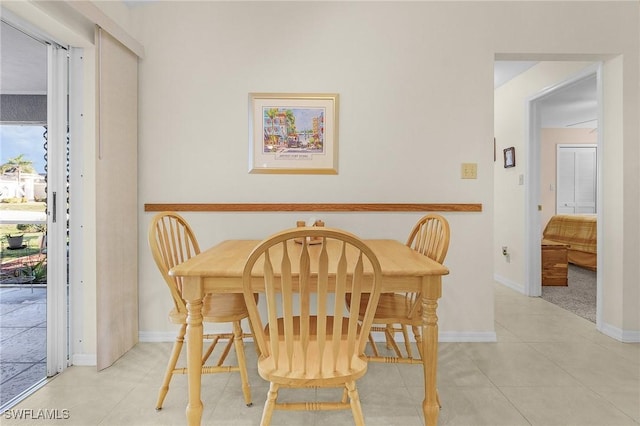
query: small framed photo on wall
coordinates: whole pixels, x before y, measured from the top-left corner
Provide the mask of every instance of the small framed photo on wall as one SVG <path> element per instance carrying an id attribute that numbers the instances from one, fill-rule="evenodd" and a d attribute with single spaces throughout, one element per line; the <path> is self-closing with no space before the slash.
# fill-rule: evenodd
<path id="1" fill-rule="evenodd" d="M 514 147 L 510 147 L 503 150 L 504 156 L 504 168 L 506 168 L 515 167 L 516 163 L 515 158 L 515 149 Z"/>

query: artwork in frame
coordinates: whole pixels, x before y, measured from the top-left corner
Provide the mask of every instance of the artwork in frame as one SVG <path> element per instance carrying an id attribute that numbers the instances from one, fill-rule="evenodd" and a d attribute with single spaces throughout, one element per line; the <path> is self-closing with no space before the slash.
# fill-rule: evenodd
<path id="1" fill-rule="evenodd" d="M 514 147 L 510 147 L 503 150 L 504 154 L 504 168 L 506 168 L 515 167 L 516 163 L 515 158 L 515 149 Z"/>
<path id="2" fill-rule="evenodd" d="M 249 173 L 313 174 L 338 174 L 338 110 L 339 94 L 332 94 L 249 93 Z"/>

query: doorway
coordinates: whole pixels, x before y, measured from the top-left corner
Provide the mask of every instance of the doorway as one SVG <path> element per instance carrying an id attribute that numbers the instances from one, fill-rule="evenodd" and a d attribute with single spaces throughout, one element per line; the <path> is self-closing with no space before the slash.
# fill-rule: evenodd
<path id="1" fill-rule="evenodd" d="M 550 162 L 542 162 L 541 138 L 548 128 L 569 132 L 578 129 L 589 133 L 601 123 L 601 64 L 593 62 L 593 58 L 583 61 L 562 59 L 537 61 L 533 60 L 522 62 L 522 55 L 506 55 L 496 55 L 494 83 L 495 151 L 499 154 L 505 149 L 514 149 L 519 160 L 514 167 L 504 168 L 500 156 L 494 155 L 494 200 L 497 206 L 494 212 L 494 222 L 501 225 L 494 227 L 494 276 L 496 281 L 526 295 L 539 297 L 541 293 L 541 252 L 540 241 L 546 220 L 542 216 L 555 214 L 555 143 L 552 148 Z M 591 78 L 594 83 L 593 101 L 582 102 L 575 108 L 566 108 L 564 102 L 557 102 L 556 94 L 562 94 L 561 89 L 577 88 L 584 78 Z M 540 182 L 543 167 L 548 165 L 554 178 L 545 185 Z M 600 144 L 602 125 L 599 130 L 590 134 Z M 501 71 L 515 70 L 512 76 L 505 72 L 506 79 L 500 80 Z M 576 115 L 587 111 L 592 113 L 587 119 Z M 597 197 L 598 213 L 602 213 L 601 204 L 602 197 Z M 602 171 L 601 162 L 602 156 L 598 155 L 598 171 Z M 565 90 L 564 95 L 575 94 L 572 90 Z M 552 197 L 549 203 L 540 197 Z M 600 172 L 597 187 L 601 188 Z"/>
<path id="2" fill-rule="evenodd" d="M 540 240 L 542 231 L 553 214 L 565 214 L 594 213 L 600 223 L 601 184 L 597 176 L 601 161 L 595 153 L 600 151 L 601 135 L 597 130 L 601 122 L 601 64 L 594 64 L 585 68 L 571 77 L 529 98 L 528 103 L 528 153 L 530 157 L 530 181 L 527 187 L 525 212 L 527 227 L 528 269 L 526 291 L 530 296 L 542 296 L 540 272 Z M 578 116 L 564 126 L 563 132 L 556 130 L 553 138 L 549 138 L 550 126 L 544 126 L 549 120 L 544 118 L 557 113 L 558 102 L 554 97 L 558 95 L 562 98 L 582 97 L 579 102 L 589 102 L 593 104 L 586 116 Z M 597 296 L 600 292 L 600 285 L 595 273 L 589 273 L 586 280 L 588 285 L 584 288 L 589 290 L 584 299 L 570 292 L 568 287 L 563 307 L 572 306 L 572 300 L 576 301 L 576 312 L 587 312 L 579 315 L 597 323 L 600 300 Z M 569 264 L 569 277 L 583 277 L 582 271 Z M 545 175 L 544 170 L 555 169 L 553 180 L 556 184 L 549 184 L 550 177 Z M 546 151 L 554 151 L 554 159 L 542 154 Z M 591 146 L 578 145 L 575 141 L 590 142 Z M 565 147 L 564 143 L 574 143 L 574 147 Z M 576 175 L 580 185 L 576 186 Z"/>
<path id="3" fill-rule="evenodd" d="M 7 242 L 2 247 L 3 284 L 0 293 L 2 305 L 2 376 L 0 386 L 0 405 L 3 410 L 12 406 L 45 382 L 46 378 L 56 374 L 66 367 L 68 356 L 67 344 L 68 332 L 66 324 L 68 283 L 67 275 L 68 220 L 67 216 L 68 184 L 68 128 L 67 103 L 68 61 L 66 49 L 31 32 L 18 22 L 8 21 L 2 18 L 2 113 L 0 119 L 2 138 L 1 162 L 3 166 L 0 210 L 3 232 L 23 236 L 23 243 L 12 249 Z"/>

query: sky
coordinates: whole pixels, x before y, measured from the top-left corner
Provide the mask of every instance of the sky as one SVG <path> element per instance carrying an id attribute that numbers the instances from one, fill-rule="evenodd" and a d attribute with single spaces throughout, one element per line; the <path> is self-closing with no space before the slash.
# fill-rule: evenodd
<path id="1" fill-rule="evenodd" d="M 45 130 L 43 126 L 29 125 L 0 125 L 0 164 L 4 164 L 10 159 L 18 156 L 24 153 L 24 158 L 32 162 L 37 173 L 44 173 L 45 160 L 44 157 L 45 152 L 43 134 Z"/>

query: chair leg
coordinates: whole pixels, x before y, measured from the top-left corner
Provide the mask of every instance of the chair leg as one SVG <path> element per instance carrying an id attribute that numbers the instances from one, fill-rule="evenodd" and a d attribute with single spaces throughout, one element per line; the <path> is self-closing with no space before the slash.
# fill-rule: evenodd
<path id="1" fill-rule="evenodd" d="M 402 324 L 401 323 L 401 328 L 404 340 L 408 358 L 413 358 L 413 356 L 411 346 L 411 342 L 410 342 L 408 333 L 406 325 Z"/>
<path id="2" fill-rule="evenodd" d="M 241 327 L 240 321 L 235 321 L 233 325 L 234 342 L 241 378 L 243 395 L 247 406 L 251 406 L 252 404 L 251 394 L 247 370 L 245 353 L 244 352 L 243 331 Z"/>
<path id="3" fill-rule="evenodd" d="M 346 383 L 346 387 L 350 399 L 350 403 L 354 420 L 355 426 L 364 426 L 365 424 L 360 401 L 357 389 L 354 381 Z"/>
<path id="4" fill-rule="evenodd" d="M 412 328 L 416 342 L 416 343 L 420 357 L 421 360 L 424 360 L 424 355 L 422 352 L 422 339 L 420 329 L 418 326 L 412 326 Z"/>
<path id="5" fill-rule="evenodd" d="M 395 353 L 397 358 L 402 358 L 402 355 L 396 342 L 394 338 L 394 335 L 395 331 L 392 324 L 388 324 L 386 328 L 385 329 L 385 335 L 388 349 L 393 349 Z"/>
<path id="6" fill-rule="evenodd" d="M 227 357 L 230 352 L 230 350 L 234 343 L 235 339 L 235 336 L 232 332 L 231 336 L 227 335 L 224 337 L 229 336 L 229 338 L 226 345 L 225 345 L 224 349 L 219 358 L 217 364 L 217 366 L 222 366 L 224 363 Z"/>
<path id="7" fill-rule="evenodd" d="M 184 343 L 184 338 L 186 331 L 186 324 L 183 324 L 180 329 L 173 346 L 172 352 L 170 357 L 162 384 L 160 388 L 156 405 L 156 410 L 161 410 L 162 408 L 163 402 L 168 392 L 171 379 Z"/>
<path id="8" fill-rule="evenodd" d="M 215 348 L 219 340 L 219 336 L 215 336 L 213 340 L 209 346 L 205 354 L 203 355 L 202 360 L 202 366 L 204 366 L 210 356 Z"/>
<path id="9" fill-rule="evenodd" d="M 373 338 L 372 332 L 371 334 L 370 332 L 368 337 L 375 357 L 379 357 L 379 353 L 377 349 L 377 347 Z"/>
<path id="10" fill-rule="evenodd" d="M 269 426 L 271 423 L 271 419 L 274 411 L 279 389 L 279 385 L 274 383 L 270 383 L 270 388 L 268 392 L 267 399 L 264 408 L 260 425 L 263 426 Z"/>
<path id="11" fill-rule="evenodd" d="M 393 329 L 392 324 L 387 324 L 385 330 L 386 349 L 392 349 L 392 345 L 391 342 L 393 339 L 393 333 L 394 333 Z"/>

